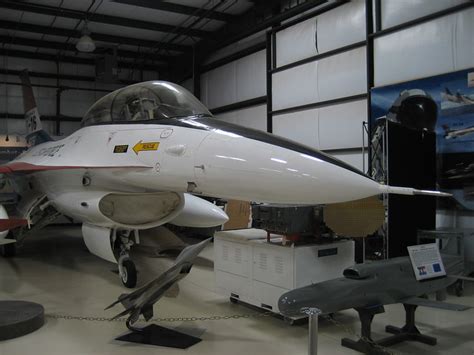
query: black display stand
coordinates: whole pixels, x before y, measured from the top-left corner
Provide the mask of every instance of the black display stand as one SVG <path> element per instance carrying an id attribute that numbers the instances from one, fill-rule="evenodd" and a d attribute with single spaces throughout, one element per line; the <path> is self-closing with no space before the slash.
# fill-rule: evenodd
<path id="1" fill-rule="evenodd" d="M 419 189 L 436 190 L 436 133 L 411 129 L 396 123 L 388 121 L 386 129 L 387 149 L 387 155 L 388 185 L 394 186 L 411 187 Z M 407 255 L 407 246 L 417 244 L 417 230 L 421 229 L 428 230 L 435 229 L 436 203 L 436 198 L 429 196 L 408 196 L 388 194 L 388 257 L 390 258 Z"/>
<path id="2" fill-rule="evenodd" d="M 131 331 L 115 339 L 117 340 L 136 343 L 182 349 L 186 349 L 200 342 L 202 339 L 192 336 L 167 328 L 152 324 L 142 328 L 133 327 L 127 321 L 127 327 Z"/>
<path id="3" fill-rule="evenodd" d="M 404 304 L 406 319 L 405 325 L 401 328 L 389 325 L 385 327 L 386 332 L 392 333 L 393 335 L 374 342 L 371 336 L 371 326 L 373 319 L 376 314 L 384 313 L 384 306 L 361 308 L 357 308 L 361 324 L 361 339 L 356 341 L 346 338 L 341 339 L 341 345 L 366 354 L 375 355 L 386 355 L 391 353 L 382 348 L 406 341 L 416 341 L 431 345 L 436 345 L 437 339 L 420 333 L 415 324 L 415 313 L 417 306 L 414 305 Z"/>
<path id="4" fill-rule="evenodd" d="M 44 325 L 44 307 L 35 303 L 23 301 L 0 301 L 0 341 L 16 338 L 33 332 L 40 328 Z"/>

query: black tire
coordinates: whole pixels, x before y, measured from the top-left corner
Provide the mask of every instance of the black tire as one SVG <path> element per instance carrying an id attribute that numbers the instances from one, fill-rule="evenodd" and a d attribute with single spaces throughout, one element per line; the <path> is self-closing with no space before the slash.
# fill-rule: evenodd
<path id="1" fill-rule="evenodd" d="M 124 286 L 128 288 L 133 288 L 136 286 L 137 282 L 137 272 L 136 267 L 133 261 L 129 260 L 124 260 L 122 264 L 123 274 L 120 275 L 121 280 Z"/>

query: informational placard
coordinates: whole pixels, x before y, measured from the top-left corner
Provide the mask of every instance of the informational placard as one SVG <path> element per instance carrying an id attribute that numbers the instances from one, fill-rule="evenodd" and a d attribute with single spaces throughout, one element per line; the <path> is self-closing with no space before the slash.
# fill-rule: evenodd
<path id="1" fill-rule="evenodd" d="M 427 244 L 411 246 L 407 247 L 409 255 L 415 275 L 416 279 L 419 281 L 444 276 L 446 275 L 446 273 L 441 257 L 437 243 L 430 243 L 432 244 Z"/>

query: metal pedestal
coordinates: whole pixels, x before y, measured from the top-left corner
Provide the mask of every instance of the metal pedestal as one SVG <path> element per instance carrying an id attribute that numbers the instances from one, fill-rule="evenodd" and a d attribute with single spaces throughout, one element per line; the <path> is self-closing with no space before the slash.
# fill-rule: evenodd
<path id="1" fill-rule="evenodd" d="M 318 318 L 322 311 L 317 308 L 305 308 L 300 311 L 309 317 L 308 322 L 308 355 L 317 355 L 318 343 Z"/>
<path id="2" fill-rule="evenodd" d="M 361 333 L 362 337 L 357 341 L 345 338 L 341 340 L 341 345 L 366 354 L 375 355 L 380 355 L 391 354 L 382 347 L 390 346 L 405 341 L 416 341 L 431 345 L 436 345 L 437 339 L 420 333 L 415 324 L 415 313 L 417 306 L 414 305 L 404 304 L 406 315 L 405 325 L 401 328 L 395 327 L 390 325 L 386 326 L 386 331 L 395 335 L 376 341 L 371 338 L 371 324 L 375 315 L 384 312 L 384 307 L 380 306 L 369 308 L 361 308 L 355 309 L 358 311 L 361 324 Z"/>

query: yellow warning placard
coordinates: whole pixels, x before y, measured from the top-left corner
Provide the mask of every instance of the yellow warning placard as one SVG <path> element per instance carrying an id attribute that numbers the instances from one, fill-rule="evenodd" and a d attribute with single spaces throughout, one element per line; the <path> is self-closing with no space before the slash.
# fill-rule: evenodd
<path id="1" fill-rule="evenodd" d="M 136 144 L 134 145 L 133 150 L 138 156 L 138 154 L 139 152 L 144 151 L 154 151 L 158 150 L 159 144 L 161 143 L 157 142 L 142 142 L 141 140 Z"/>

